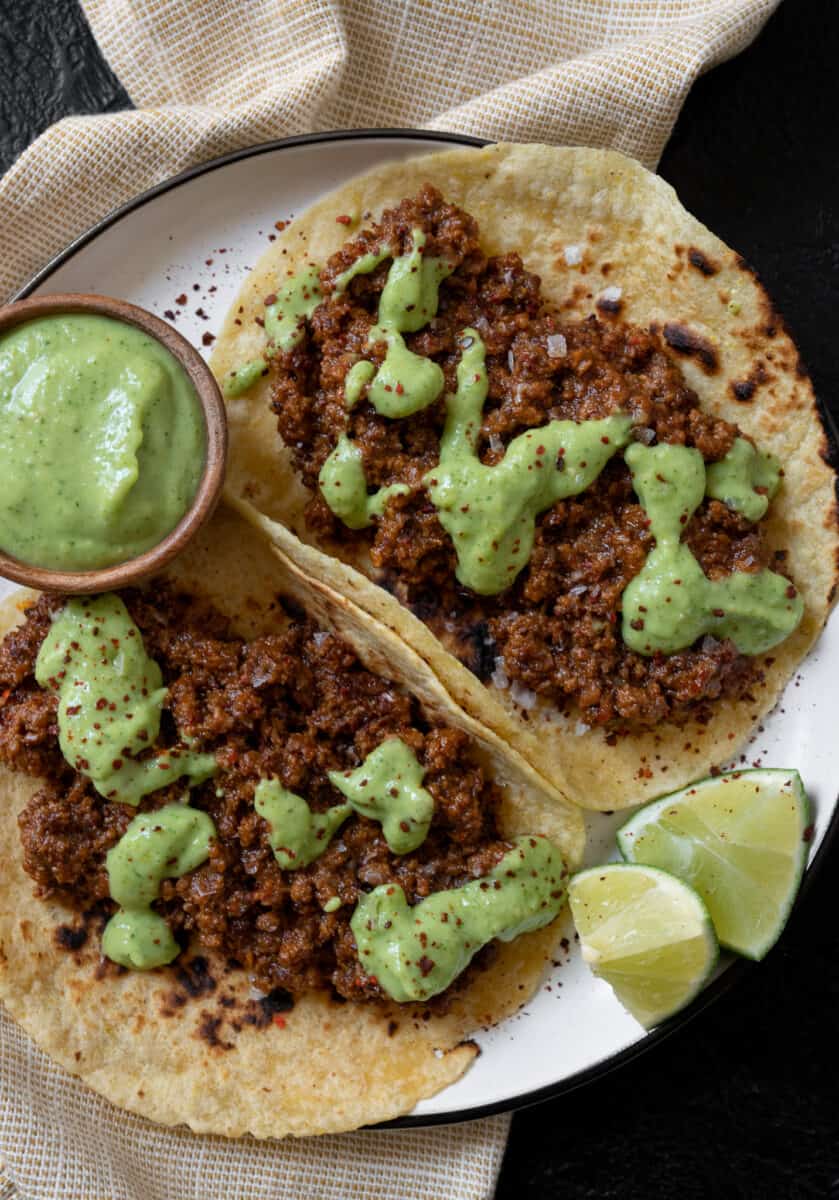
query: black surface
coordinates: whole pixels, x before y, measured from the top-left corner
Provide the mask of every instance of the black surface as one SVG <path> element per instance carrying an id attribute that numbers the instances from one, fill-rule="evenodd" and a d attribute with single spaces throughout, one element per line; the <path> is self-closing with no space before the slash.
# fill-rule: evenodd
<path id="1" fill-rule="evenodd" d="M 802 900 L 779 946 L 730 993 L 681 1032 L 617 1073 L 570 1095 L 516 1115 L 497 1200 L 529 1200 L 533 1197 L 622 1198 L 839 1197 L 839 1087 L 837 1077 L 839 1030 L 839 896 L 834 855 Z M 839 372 L 833 347 L 839 318 L 839 146 L 835 117 L 839 14 L 832 0 L 787 0 L 753 48 L 696 84 L 661 163 L 661 173 L 675 185 L 684 203 L 758 269 L 795 335 L 823 402 L 839 417 Z M 5 167 L 41 129 L 66 113 L 112 111 L 127 104 L 127 98 L 97 51 L 74 0 L 0 0 L 0 167 Z"/>

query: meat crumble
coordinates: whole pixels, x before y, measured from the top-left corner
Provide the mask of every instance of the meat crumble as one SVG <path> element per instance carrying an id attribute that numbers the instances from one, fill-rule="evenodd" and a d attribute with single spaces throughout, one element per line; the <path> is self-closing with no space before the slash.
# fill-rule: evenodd
<path id="1" fill-rule="evenodd" d="M 416 700 L 363 667 L 347 644 L 304 619 L 250 642 L 233 635 L 225 619 L 205 605 L 160 585 L 147 592 L 120 593 L 168 687 L 158 748 L 191 740 L 192 749 L 214 753 L 220 769 L 214 778 L 190 791 L 190 804 L 209 813 L 218 831 L 207 862 L 181 879 L 164 881 L 155 909 L 165 916 L 182 946 L 194 935 L 205 949 L 242 965 L 265 993 L 280 987 L 293 994 L 324 987 L 351 1001 L 379 1000 L 384 994 L 360 966 L 349 921 L 360 895 L 384 883 L 399 883 L 410 904 L 488 873 L 509 848 L 496 829 L 497 789 L 471 757 L 464 733 L 426 720 Z M 137 808 L 103 799 L 63 758 L 58 743 L 57 698 L 34 681 L 35 659 L 62 598 L 42 596 L 0 647 L 0 763 L 39 778 L 41 786 L 19 817 L 24 866 L 43 898 L 54 897 L 78 912 L 112 912 L 105 858 L 138 811 L 150 811 L 183 797 L 184 784 L 172 784 L 149 795 Z M 253 807 L 257 781 L 275 777 L 319 812 L 344 799 L 327 779 L 327 771 L 352 769 L 389 736 L 397 736 L 411 747 L 425 771 L 423 783 L 436 802 L 429 834 L 417 850 L 399 857 L 390 851 L 378 823 L 352 814 L 317 861 L 293 872 L 281 870 L 268 843 L 268 825 Z M 440 1011 L 469 972 L 431 1004 Z M 477 969 L 493 957 L 490 946 L 472 963 Z M 327 914 L 322 907 L 337 895 L 343 905 Z"/>
<path id="2" fill-rule="evenodd" d="M 480 597 L 456 581 L 454 549 L 421 482 L 424 474 L 437 464 L 445 414 L 444 394 L 425 410 L 400 420 L 384 419 L 365 399 L 346 412 L 343 387 L 348 370 L 361 356 L 381 363 L 386 349 L 381 341 L 366 345 L 391 262 L 387 259 L 371 273 L 357 275 L 344 290 L 335 291 L 336 278 L 364 254 L 390 246 L 395 254 L 410 251 L 414 229 L 426 234 L 424 254 L 445 257 L 454 270 L 440 285 L 438 314 L 423 330 L 405 337 L 409 349 L 440 364 L 448 391 L 455 390 L 462 329 L 474 326 L 486 345 L 489 388 L 479 439 L 479 457 L 488 466 L 500 461 L 511 438 L 555 419 L 587 420 L 607 417 L 619 409 L 631 415 L 639 440 L 695 446 L 709 463 L 723 458 L 740 432 L 734 425 L 702 412 L 679 367 L 656 334 L 615 319 L 568 321 L 546 306 L 538 276 L 526 270 L 518 253 L 489 257 L 481 250 L 477 222 L 427 185 L 344 245 L 320 271 L 324 300 L 313 313 L 300 345 L 271 359 L 272 406 L 297 470 L 312 493 L 305 518 L 313 532 L 340 555 L 342 547 L 366 545 L 379 581 L 412 609 L 463 662 L 485 680 L 501 667 L 507 679 L 553 701 L 563 712 L 574 708 L 589 724 L 649 728 L 664 720 L 706 716 L 713 700 L 744 695 L 760 678 L 759 668 L 730 642 L 708 637 L 676 654 L 645 657 L 628 650 L 620 635 L 621 597 L 654 543 L 623 459 L 613 460 L 592 487 L 581 495 L 558 502 L 538 518 L 532 558 L 511 587 L 497 597 Z M 392 497 L 372 528 L 352 532 L 332 513 L 318 489 L 318 473 L 344 429 L 360 449 L 369 487 L 407 483 L 409 492 Z M 688 524 L 685 539 L 712 580 L 736 570 L 757 571 L 770 563 L 760 528 L 713 500 L 705 500 Z"/>

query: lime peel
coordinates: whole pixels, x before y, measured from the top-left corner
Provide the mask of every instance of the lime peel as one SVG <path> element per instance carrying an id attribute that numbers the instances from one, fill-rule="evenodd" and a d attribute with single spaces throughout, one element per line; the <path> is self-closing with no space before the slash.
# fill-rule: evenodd
<path id="1" fill-rule="evenodd" d="M 611 985 L 621 1003 L 646 1029 L 658 1024 L 691 1001 L 710 976 L 718 959 L 718 944 L 708 912 L 699 894 L 674 876 L 651 866 L 611 863 L 582 871 L 573 877 L 569 886 L 569 902 L 581 944 L 582 956 L 596 975 Z"/>
<path id="2" fill-rule="evenodd" d="M 721 945 L 754 960 L 762 958 L 777 940 L 785 924 L 797 892 L 808 855 L 809 805 L 798 771 L 769 768 L 736 771 L 705 779 L 642 807 L 617 833 L 618 846 L 625 862 L 652 865 L 674 874 L 698 891 L 708 908 Z"/>

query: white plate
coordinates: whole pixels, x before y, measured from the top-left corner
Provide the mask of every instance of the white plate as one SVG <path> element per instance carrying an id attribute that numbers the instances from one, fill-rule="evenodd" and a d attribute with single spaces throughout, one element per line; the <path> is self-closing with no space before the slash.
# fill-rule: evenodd
<path id="1" fill-rule="evenodd" d="M 69 247 L 21 293 L 96 292 L 123 298 L 163 315 L 175 314 L 176 327 L 201 348 L 203 335 L 217 330 L 247 270 L 264 250 L 277 222 L 291 218 L 346 178 L 386 161 L 434 151 L 469 139 L 406 132 L 374 132 L 358 135 L 316 135 L 251 149 L 186 174 L 133 201 Z M 681 1025 L 747 967 L 724 962 L 716 979 L 692 1007 L 649 1035 L 619 1006 L 609 987 L 594 979 L 582 963 L 569 929 L 570 947 L 534 999 L 514 1018 L 476 1037 L 483 1051 L 463 1078 L 442 1093 L 420 1104 L 413 1115 L 396 1124 L 452 1121 L 510 1108 L 568 1090 L 613 1068 Z M 813 847 L 825 859 L 825 838 L 836 808 L 835 719 L 839 654 L 839 613 L 834 615 L 815 652 L 810 655 L 746 753 L 764 765 L 800 768 L 815 811 Z M 615 855 L 613 834 L 620 818 L 591 816 L 588 861 L 593 864 Z M 13 586 L 0 579 L 0 596 Z"/>

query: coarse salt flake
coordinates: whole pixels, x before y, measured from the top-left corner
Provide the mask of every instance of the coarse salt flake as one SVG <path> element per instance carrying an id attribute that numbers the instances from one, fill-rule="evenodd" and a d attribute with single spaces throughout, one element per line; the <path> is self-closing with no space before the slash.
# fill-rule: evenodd
<path id="1" fill-rule="evenodd" d="M 502 657 L 498 657 L 495 661 L 494 669 L 490 678 L 494 686 L 501 690 L 506 689 L 509 685 L 509 680 L 506 673 L 504 661 Z"/>
<path id="2" fill-rule="evenodd" d="M 564 247 L 563 253 L 567 266 L 574 266 L 579 265 L 582 261 L 582 249 L 580 245 L 576 244 L 572 244 Z"/>
<path id="3" fill-rule="evenodd" d="M 622 287 L 614 285 L 603 290 L 599 298 L 604 301 L 609 302 L 616 302 L 620 300 L 622 296 Z"/>
<path id="4" fill-rule="evenodd" d="M 515 703 L 526 710 L 530 710 L 535 706 L 537 699 L 536 693 L 520 684 L 518 681 L 513 681 L 510 691 L 511 697 Z"/>
<path id="5" fill-rule="evenodd" d="M 547 337 L 547 351 L 549 356 L 553 358 L 557 358 L 565 356 L 567 352 L 567 340 L 563 334 L 552 334 Z"/>

